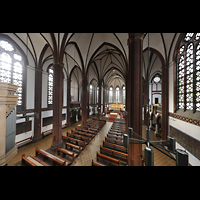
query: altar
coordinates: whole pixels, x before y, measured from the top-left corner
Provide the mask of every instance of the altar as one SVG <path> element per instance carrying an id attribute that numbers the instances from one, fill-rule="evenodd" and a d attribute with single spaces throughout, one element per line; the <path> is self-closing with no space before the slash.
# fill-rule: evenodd
<path id="1" fill-rule="evenodd" d="M 121 110 L 119 109 L 123 110 L 124 106 L 123 104 L 117 104 L 119 103 L 115 104 L 110 104 L 109 106 L 109 110 Z"/>
<path id="2" fill-rule="evenodd" d="M 116 113 L 110 113 L 110 118 L 116 118 L 118 114 Z"/>

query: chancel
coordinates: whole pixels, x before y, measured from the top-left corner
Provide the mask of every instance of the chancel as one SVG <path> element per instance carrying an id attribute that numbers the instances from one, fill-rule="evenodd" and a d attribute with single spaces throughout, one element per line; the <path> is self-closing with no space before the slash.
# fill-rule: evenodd
<path id="1" fill-rule="evenodd" d="M 0 159 L 0 166 L 120 166 L 200 166 L 200 47 L 200 33 L 0 33 Z"/>

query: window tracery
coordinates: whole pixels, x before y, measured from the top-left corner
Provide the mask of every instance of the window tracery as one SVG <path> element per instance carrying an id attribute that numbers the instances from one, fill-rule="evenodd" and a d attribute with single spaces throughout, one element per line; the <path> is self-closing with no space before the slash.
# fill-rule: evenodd
<path id="1" fill-rule="evenodd" d="M 48 72 L 48 105 L 52 105 L 53 103 L 53 81 L 54 71 L 53 66 L 50 66 Z"/>
<path id="2" fill-rule="evenodd" d="M 177 84 L 178 88 L 177 92 L 178 100 L 178 108 L 180 109 L 189 110 L 193 110 L 193 112 L 200 111 L 200 33 L 186 33 L 184 38 L 180 45 L 179 52 L 178 50 L 177 65 Z"/>
<path id="3" fill-rule="evenodd" d="M 16 50 L 8 41 L 4 40 L 0 40 L 0 81 L 2 82 L 11 83 L 17 85 L 18 87 L 16 94 L 18 95 L 18 104 L 16 105 L 22 105 L 22 97 L 23 89 L 22 91 L 23 75 L 23 69 L 24 63 L 21 55 L 19 55 L 16 51 Z"/>

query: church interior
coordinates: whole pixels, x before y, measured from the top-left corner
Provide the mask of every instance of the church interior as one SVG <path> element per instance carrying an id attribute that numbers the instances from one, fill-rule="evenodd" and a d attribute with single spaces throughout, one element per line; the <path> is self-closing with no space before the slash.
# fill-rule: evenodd
<path id="1" fill-rule="evenodd" d="M 200 33 L 0 33 L 0 40 L 0 166 L 200 166 Z"/>

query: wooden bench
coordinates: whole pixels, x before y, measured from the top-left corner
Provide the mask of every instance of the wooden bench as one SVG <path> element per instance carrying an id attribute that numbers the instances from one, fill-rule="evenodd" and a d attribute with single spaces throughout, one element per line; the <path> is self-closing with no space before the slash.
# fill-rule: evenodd
<path id="1" fill-rule="evenodd" d="M 118 132 L 109 131 L 108 133 L 113 135 L 122 136 L 123 136 L 123 134 Z"/>
<path id="2" fill-rule="evenodd" d="M 87 142 L 74 138 L 66 136 L 62 136 L 62 138 L 63 140 L 74 144 L 83 148 L 84 150 L 87 145 Z"/>
<path id="3" fill-rule="evenodd" d="M 36 158 L 39 154 L 42 155 L 44 157 L 43 160 L 44 162 L 46 158 L 47 159 L 51 160 L 53 165 L 56 165 L 57 164 L 61 166 L 67 166 L 69 165 L 69 161 L 68 163 L 67 160 L 62 159 L 47 152 L 43 150 L 38 149 L 38 147 L 36 147 Z"/>
<path id="4" fill-rule="evenodd" d="M 79 156 L 82 151 L 82 147 L 80 146 L 75 145 L 67 142 L 65 142 L 65 149 L 68 149 L 69 146 L 71 152 L 73 148 L 77 149 L 79 151 L 79 155 L 78 153 Z"/>
<path id="5" fill-rule="evenodd" d="M 50 166 L 44 162 L 36 157 L 32 156 L 27 156 L 26 158 L 24 153 L 22 156 L 22 165 L 25 166 L 23 165 L 28 166 L 26 165 L 31 166 Z"/>
<path id="6" fill-rule="evenodd" d="M 38 162 L 35 161 L 34 163 L 34 160 L 33 160 L 28 157 L 26 159 L 25 154 L 23 154 L 22 157 L 22 165 L 24 166 L 28 166 L 26 165 L 31 166 L 44 166 Z"/>
<path id="7" fill-rule="evenodd" d="M 73 163 L 75 159 L 78 155 L 78 154 L 73 152 L 66 149 L 60 148 L 58 146 L 57 156 L 58 154 L 58 157 L 61 152 L 63 159 L 66 155 L 70 155 L 68 156 L 72 157 L 72 161 L 69 161 L 71 165 Z"/>
<path id="8" fill-rule="evenodd" d="M 120 159 L 120 162 L 126 165 L 128 162 L 128 154 L 126 153 L 124 153 L 114 150 L 104 147 L 100 146 L 100 153 L 105 153 L 118 158 Z M 122 159 L 124 160 L 121 160 Z"/>
<path id="9" fill-rule="evenodd" d="M 128 153 L 128 148 L 123 147 L 125 146 L 119 146 L 121 145 L 113 144 L 108 142 L 104 142 L 103 140 L 103 146 L 106 147 L 110 148 L 114 150 L 120 151 L 126 153 Z"/>
<path id="10" fill-rule="evenodd" d="M 32 142 L 33 140 L 32 136 L 30 137 L 25 139 L 18 142 L 16 142 L 17 147 L 21 147 L 27 144 Z"/>
<path id="11" fill-rule="evenodd" d="M 123 137 L 121 136 L 119 136 L 111 134 L 107 134 L 108 139 L 109 138 L 112 138 L 117 139 L 122 141 L 123 139 Z"/>
<path id="12" fill-rule="evenodd" d="M 122 146 L 123 146 L 123 141 L 110 138 L 107 138 L 106 136 L 105 141 L 107 142 L 115 144 Z"/>
<path id="13" fill-rule="evenodd" d="M 42 136 L 44 137 L 48 135 L 52 134 L 53 130 L 54 129 L 52 129 L 42 132 Z"/>
<path id="14" fill-rule="evenodd" d="M 102 163 L 93 161 L 93 158 L 92 160 L 92 166 L 107 166 L 103 164 Z"/>
<path id="15" fill-rule="evenodd" d="M 88 130 L 95 131 L 93 132 L 98 133 L 98 130 L 94 128 L 88 128 Z"/>
<path id="16" fill-rule="evenodd" d="M 120 166 L 120 161 L 111 157 L 105 155 L 97 152 L 97 161 L 102 160 L 104 161 L 102 162 L 108 163 L 106 164 L 111 165 L 115 166 L 117 166 L 115 165 Z"/>
<path id="17" fill-rule="evenodd" d="M 73 133 L 75 132 L 71 133 L 67 132 L 67 136 L 70 137 L 78 139 L 82 141 L 84 141 L 88 144 L 91 140 L 91 138 L 89 137 L 84 136 L 77 134 Z"/>
<path id="18" fill-rule="evenodd" d="M 85 129 L 79 128 L 75 128 L 75 131 L 78 131 L 86 133 L 92 135 L 94 138 L 94 135 L 98 134 L 97 133 L 97 132 Z"/>
<path id="19" fill-rule="evenodd" d="M 80 135 L 88 137 L 92 140 L 94 137 L 94 135 L 86 132 L 84 132 L 77 130 L 72 130 L 71 133 L 79 134 Z"/>

